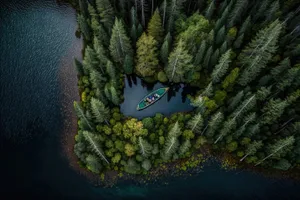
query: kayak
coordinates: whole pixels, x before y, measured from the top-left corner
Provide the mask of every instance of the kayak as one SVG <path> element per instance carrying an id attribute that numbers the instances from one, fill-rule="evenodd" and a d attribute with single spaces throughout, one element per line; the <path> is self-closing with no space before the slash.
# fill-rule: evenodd
<path id="1" fill-rule="evenodd" d="M 137 110 L 141 110 L 146 108 L 158 101 L 162 96 L 164 96 L 169 89 L 169 87 L 164 87 L 166 88 L 160 88 L 154 91 L 147 95 L 141 100 L 137 106 Z M 149 101 L 150 97 L 153 100 Z M 147 99 L 148 97 L 148 101 Z"/>

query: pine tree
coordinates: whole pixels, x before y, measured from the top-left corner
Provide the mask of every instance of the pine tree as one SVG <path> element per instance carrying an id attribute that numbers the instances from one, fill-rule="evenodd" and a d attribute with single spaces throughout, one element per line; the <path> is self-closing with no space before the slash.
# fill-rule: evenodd
<path id="1" fill-rule="evenodd" d="M 173 32 L 173 25 L 176 20 L 178 15 L 180 15 L 180 12 L 179 12 L 183 6 L 183 3 L 187 0 L 170 0 L 170 2 L 168 6 L 167 5 L 168 11 L 168 26 L 166 30 L 169 32 Z"/>
<path id="2" fill-rule="evenodd" d="M 121 100 L 120 99 L 119 94 L 118 94 L 116 89 L 111 83 L 110 88 L 110 90 L 111 100 L 113 104 L 117 106 L 119 105 Z"/>
<path id="3" fill-rule="evenodd" d="M 239 28 L 238 36 L 241 36 L 242 34 L 246 34 L 246 33 L 250 27 L 251 25 L 251 16 L 248 16 L 246 20 L 245 20 L 241 26 L 240 30 Z"/>
<path id="4" fill-rule="evenodd" d="M 168 160 L 176 151 L 178 148 L 179 144 L 178 137 L 181 131 L 179 127 L 179 125 L 177 121 L 175 124 L 170 131 L 169 130 L 168 136 L 166 140 L 162 154 L 162 156 L 164 160 Z"/>
<path id="5" fill-rule="evenodd" d="M 179 40 L 179 41 L 176 46 L 176 47 L 171 53 L 168 60 L 168 64 L 165 68 L 165 71 L 169 80 L 173 82 L 183 82 L 185 79 L 184 75 L 191 69 L 193 68 L 193 65 L 191 64 L 192 60 L 192 57 L 185 48 L 184 44 L 183 44 L 182 40 Z"/>
<path id="6" fill-rule="evenodd" d="M 82 121 L 83 121 L 83 123 L 87 125 L 87 129 L 85 130 L 94 130 L 90 121 L 86 116 L 81 106 L 75 101 L 74 102 L 74 108 L 78 118 Z"/>
<path id="7" fill-rule="evenodd" d="M 241 46 L 243 42 L 244 38 L 244 33 L 239 36 L 237 38 L 233 44 L 234 48 L 239 49 Z"/>
<path id="8" fill-rule="evenodd" d="M 294 144 L 295 140 L 296 139 L 292 136 L 290 136 L 283 139 L 281 139 L 276 142 L 272 145 L 270 145 L 268 149 L 269 149 L 269 155 L 264 158 L 255 165 L 256 166 L 260 164 L 266 160 L 267 159 L 271 157 L 275 157 L 279 158 L 284 155 L 290 150 L 292 145 Z"/>
<path id="9" fill-rule="evenodd" d="M 266 13 L 265 15 L 266 15 L 265 23 L 266 21 L 266 23 L 274 21 L 278 15 L 278 14 L 280 7 L 279 1 L 277 1 L 279 0 L 275 1 L 272 3 L 271 3 L 270 7 Z"/>
<path id="10" fill-rule="evenodd" d="M 243 101 L 241 105 L 234 111 L 232 115 L 233 117 L 233 119 L 239 119 L 244 114 L 252 109 L 256 106 L 256 96 L 255 94 L 251 96 Z"/>
<path id="11" fill-rule="evenodd" d="M 212 17 L 215 9 L 215 4 L 214 0 L 212 0 L 208 6 L 205 12 L 205 17 L 210 20 L 211 20 Z"/>
<path id="12" fill-rule="evenodd" d="M 110 113 L 109 114 L 109 109 L 105 107 L 105 105 L 99 100 L 92 97 L 91 100 L 91 111 L 93 114 L 93 116 L 98 123 L 100 123 L 104 122 L 109 125 L 107 119 L 109 119 Z"/>
<path id="13" fill-rule="evenodd" d="M 267 88 L 266 87 L 262 87 L 257 91 L 256 96 L 259 101 L 264 101 L 271 93 L 272 86 L 271 88 L 271 86 Z"/>
<path id="14" fill-rule="evenodd" d="M 113 8 L 109 0 L 96 0 L 96 6 L 98 11 L 100 15 L 100 19 L 101 21 L 104 25 L 108 32 L 111 33 L 111 30 L 114 23 L 114 16 L 115 16 Z"/>
<path id="15" fill-rule="evenodd" d="M 94 37 L 96 37 L 100 42 L 103 46 L 108 47 L 109 43 L 109 38 L 107 33 L 104 28 L 102 24 L 101 25 L 95 17 L 92 17 L 91 22 L 91 27 L 93 31 L 94 35 Z"/>
<path id="16" fill-rule="evenodd" d="M 99 61 L 98 56 L 94 50 L 89 46 L 88 45 L 85 49 L 84 59 L 83 62 L 83 66 L 85 71 L 88 72 L 93 69 L 98 71 L 104 74 L 104 70 L 100 64 Z"/>
<path id="17" fill-rule="evenodd" d="M 105 67 L 107 63 L 109 60 L 107 56 L 106 57 L 107 53 L 105 49 L 101 43 L 101 42 L 98 38 L 94 37 L 94 44 L 93 42 L 94 51 L 97 55 L 97 56 L 99 63 L 99 67 L 102 73 L 104 73 L 105 69 Z"/>
<path id="18" fill-rule="evenodd" d="M 152 145 L 149 143 L 144 139 L 140 136 L 138 142 L 140 149 L 140 153 L 141 151 L 142 156 L 146 157 L 150 156 L 150 155 L 152 151 Z"/>
<path id="19" fill-rule="evenodd" d="M 246 129 L 249 124 L 255 121 L 256 117 L 256 113 L 254 112 L 251 113 L 244 118 L 243 123 L 234 134 L 235 138 L 239 138 L 242 134 L 243 135 Z"/>
<path id="20" fill-rule="evenodd" d="M 89 79 L 93 87 L 93 88 L 98 89 L 96 88 L 101 89 L 104 87 L 106 80 L 106 78 L 97 71 L 92 69 L 90 72 L 90 77 Z"/>
<path id="21" fill-rule="evenodd" d="M 229 50 L 224 54 L 223 54 L 219 61 L 219 64 L 215 66 L 214 70 L 213 71 L 211 77 L 212 75 L 212 80 L 215 84 L 216 83 L 222 80 L 221 79 L 226 73 L 229 67 L 229 65 L 231 62 L 231 57 L 230 59 L 231 54 L 231 50 Z"/>
<path id="22" fill-rule="evenodd" d="M 263 108 L 262 110 L 263 114 L 261 121 L 262 124 L 273 124 L 283 113 L 286 107 L 289 105 L 287 101 L 285 100 L 277 99 L 275 100 L 271 99 Z"/>
<path id="23" fill-rule="evenodd" d="M 156 73 L 158 62 L 159 64 L 158 58 L 157 47 L 157 43 L 151 35 L 147 35 L 146 33 L 143 33 L 141 37 L 139 39 L 137 43 L 137 50 L 136 67 L 136 71 L 144 77 L 148 76 L 152 76 Z"/>
<path id="24" fill-rule="evenodd" d="M 246 132 L 246 136 L 248 137 L 252 137 L 258 133 L 259 133 L 260 129 L 260 124 L 258 123 L 251 125 L 247 128 Z"/>
<path id="25" fill-rule="evenodd" d="M 215 144 L 225 136 L 231 132 L 236 128 L 236 122 L 235 118 L 231 118 L 233 119 L 229 119 L 225 121 L 221 130 L 220 129 L 220 133 L 216 140 L 214 141 L 214 145 Z"/>
<path id="26" fill-rule="evenodd" d="M 195 98 L 196 99 L 192 101 L 191 104 L 193 107 L 196 107 L 196 111 L 200 113 L 200 114 L 204 114 L 204 113 L 206 109 L 205 102 L 204 98 L 200 95 L 199 97 Z"/>
<path id="27" fill-rule="evenodd" d="M 211 58 L 210 62 L 211 66 L 215 66 L 217 63 L 220 57 L 220 53 L 219 49 L 216 49 Z"/>
<path id="28" fill-rule="evenodd" d="M 225 30 L 226 31 L 225 25 L 224 27 L 223 25 L 219 31 L 218 31 L 216 35 L 215 44 L 218 45 L 222 43 L 223 42 L 224 42 L 226 34 Z"/>
<path id="29" fill-rule="evenodd" d="M 79 59 L 75 58 L 74 57 L 74 61 L 73 65 L 74 65 L 79 76 L 83 76 L 85 74 L 83 66 L 81 62 L 77 60 Z"/>
<path id="30" fill-rule="evenodd" d="M 240 85 L 244 86 L 252 81 L 258 76 L 260 72 L 267 64 L 271 60 L 273 53 L 275 53 L 277 48 L 277 44 L 278 38 L 282 28 L 282 24 L 277 20 L 264 29 L 260 31 L 255 38 L 251 42 L 242 52 L 239 57 L 240 62 L 246 67 L 242 72 L 239 82 Z"/>
<path id="31" fill-rule="evenodd" d="M 124 68 L 124 72 L 127 74 L 132 74 L 133 72 L 133 58 L 131 56 L 127 55 L 125 57 L 123 68 Z"/>
<path id="32" fill-rule="evenodd" d="M 205 89 L 201 94 L 201 96 L 204 96 L 211 97 L 213 94 L 214 89 L 213 88 L 212 82 L 210 82 Z"/>
<path id="33" fill-rule="evenodd" d="M 132 26 L 130 32 L 130 36 L 132 40 L 132 43 L 135 44 L 137 40 L 137 29 L 135 24 L 133 25 Z"/>
<path id="34" fill-rule="evenodd" d="M 228 44 L 226 40 L 225 40 L 221 46 L 220 49 L 220 54 L 223 55 L 228 49 Z"/>
<path id="35" fill-rule="evenodd" d="M 262 141 L 254 141 L 248 145 L 245 151 L 245 155 L 239 160 L 242 161 L 247 157 L 255 154 L 257 151 L 258 150 L 263 147 L 263 145 Z"/>
<path id="36" fill-rule="evenodd" d="M 86 158 L 86 164 L 88 165 L 86 165 L 89 170 L 95 173 L 100 173 L 100 171 L 102 167 L 97 157 L 93 155 L 88 155 Z"/>
<path id="37" fill-rule="evenodd" d="M 200 113 L 196 115 L 190 120 L 189 120 L 187 125 L 189 129 L 190 129 L 194 132 L 196 133 L 200 133 L 202 131 L 203 123 L 203 119 L 201 114 Z"/>
<path id="38" fill-rule="evenodd" d="M 209 69 L 210 67 L 210 62 L 213 51 L 213 50 L 212 46 L 210 46 L 207 51 L 205 55 L 204 61 L 203 62 L 203 66 L 205 69 Z"/>
<path id="39" fill-rule="evenodd" d="M 224 119 L 224 117 L 223 113 L 219 112 L 218 112 L 212 116 L 208 123 L 207 136 L 211 137 L 214 136 L 215 132 L 220 128 L 220 126 L 222 123 Z"/>
<path id="40" fill-rule="evenodd" d="M 112 33 L 110 41 L 110 45 L 109 47 L 110 53 L 115 62 L 122 63 L 124 63 L 125 56 L 127 55 L 132 56 L 133 54 L 132 48 L 130 42 L 130 40 L 126 34 L 126 32 L 123 24 L 121 20 L 116 19 L 112 31 Z"/>
<path id="41" fill-rule="evenodd" d="M 162 46 L 160 50 L 160 57 L 163 63 L 166 64 L 168 63 L 168 58 L 170 51 L 169 53 L 170 49 L 170 45 L 168 41 L 168 40 L 165 39 Z M 168 34 L 169 36 L 169 33 Z"/>
<path id="42" fill-rule="evenodd" d="M 292 85 L 292 83 L 298 79 L 299 79 L 300 71 L 300 65 L 296 65 L 296 66 L 288 70 L 287 71 L 277 85 L 277 88 L 282 91 L 283 91 L 288 87 Z"/>
<path id="43" fill-rule="evenodd" d="M 91 35 L 90 28 L 85 17 L 83 15 L 79 14 L 77 16 L 77 21 L 79 25 L 80 29 L 80 31 L 81 31 L 83 35 L 85 40 L 90 41 L 91 39 Z"/>
<path id="44" fill-rule="evenodd" d="M 179 148 L 179 154 L 180 156 L 184 156 L 186 152 L 188 152 L 191 147 L 191 143 L 190 140 L 185 140 L 181 146 Z"/>
<path id="45" fill-rule="evenodd" d="M 167 0 L 164 0 L 161 5 L 162 15 L 163 16 L 162 19 L 162 25 L 164 29 L 165 26 L 166 17 L 167 9 Z"/>
<path id="46" fill-rule="evenodd" d="M 108 60 L 106 66 L 106 73 L 109 75 L 111 82 L 114 86 L 115 87 L 117 87 L 117 75 L 115 67 L 112 62 Z"/>
<path id="47" fill-rule="evenodd" d="M 93 151 L 104 161 L 108 164 L 109 164 L 109 162 L 106 158 L 102 150 L 96 141 L 94 137 L 91 133 L 87 131 L 83 131 L 83 134 L 87 141 L 90 145 Z"/>
<path id="48" fill-rule="evenodd" d="M 201 64 L 205 54 L 206 50 L 207 43 L 206 40 L 202 40 L 202 41 L 199 48 L 197 53 L 194 59 L 194 64 L 195 66 L 199 66 Z M 200 69 L 201 69 L 201 67 L 197 67 Z"/>
<path id="49" fill-rule="evenodd" d="M 273 78 L 273 79 L 278 80 L 281 76 L 282 73 L 290 68 L 291 66 L 290 58 L 288 58 L 290 57 L 286 58 L 279 63 L 279 65 L 274 68 L 272 68 L 270 72 Z"/>
<path id="50" fill-rule="evenodd" d="M 242 17 L 243 13 L 246 9 L 248 5 L 248 0 L 237 0 L 232 11 L 231 12 L 228 22 L 229 26 L 230 27 L 234 26 L 236 23 L 236 22 L 240 22 L 239 21 Z"/>
<path id="51" fill-rule="evenodd" d="M 244 96 L 244 91 L 242 90 L 239 92 L 231 99 L 230 99 L 229 103 L 230 102 L 228 107 L 228 111 L 231 111 L 235 109 L 242 100 Z"/>
<path id="52" fill-rule="evenodd" d="M 158 9 L 156 9 L 150 20 L 149 24 L 148 22 L 148 27 L 147 31 L 148 35 L 151 35 L 158 43 L 159 45 L 162 41 L 163 37 L 163 29 L 160 15 Z"/>

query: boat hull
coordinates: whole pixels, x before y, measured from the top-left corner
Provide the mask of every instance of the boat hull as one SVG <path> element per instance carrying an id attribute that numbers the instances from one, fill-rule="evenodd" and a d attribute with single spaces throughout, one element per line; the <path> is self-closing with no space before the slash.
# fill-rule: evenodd
<path id="1" fill-rule="evenodd" d="M 147 95 L 141 100 L 137 106 L 137 111 L 142 110 L 152 105 L 156 102 L 160 100 L 166 93 L 169 89 L 170 88 L 166 87 L 164 88 L 160 88 L 154 91 Z M 159 98 L 155 99 L 156 100 L 150 103 L 146 104 L 145 99 L 146 101 L 146 98 L 154 94 L 158 94 L 159 96 Z"/>

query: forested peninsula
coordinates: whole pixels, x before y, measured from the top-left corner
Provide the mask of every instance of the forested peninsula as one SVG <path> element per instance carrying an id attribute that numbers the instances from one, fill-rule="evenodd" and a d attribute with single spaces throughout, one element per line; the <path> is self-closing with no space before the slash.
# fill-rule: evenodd
<path id="1" fill-rule="evenodd" d="M 153 170 L 167 166 L 172 162 L 177 170 L 185 170 L 199 165 L 204 160 L 203 147 L 217 154 L 226 152 L 239 163 L 245 163 L 256 168 L 284 170 L 299 170 L 300 158 L 300 35 L 299 23 L 300 19 L 300 5 L 298 0 L 139 0 L 132 1 L 115 0 L 73 0 L 74 5 L 78 6 L 77 18 L 80 31 L 85 43 L 83 62 L 76 59 L 74 63 L 78 73 L 78 83 L 81 100 L 73 103 L 78 117 L 78 131 L 75 137 L 74 153 L 78 156 L 80 166 L 104 177 L 106 172 L 116 171 L 121 177 L 124 173 L 133 174 L 148 174 Z M 160 114 L 140 120 L 121 114 L 119 105 L 123 100 L 124 78 L 132 74 L 137 75 L 147 82 L 162 82 L 170 85 L 180 83 L 197 87 L 197 94 L 189 96 L 194 107 L 192 112 L 173 113 L 170 117 Z"/>

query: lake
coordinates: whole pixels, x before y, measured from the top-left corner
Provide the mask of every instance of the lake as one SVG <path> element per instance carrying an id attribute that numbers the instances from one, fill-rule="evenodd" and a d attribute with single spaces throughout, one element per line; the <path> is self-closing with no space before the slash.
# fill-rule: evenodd
<path id="1" fill-rule="evenodd" d="M 69 165 L 61 144 L 65 134 L 73 134 L 75 125 L 72 105 L 74 100 L 78 100 L 77 83 L 76 73 L 72 65 L 73 57 L 81 58 L 82 40 L 75 36 L 76 26 L 76 13 L 69 5 L 52 0 L 0 0 L 0 54 L 0 106 L 0 156 L 1 160 L 0 171 L 1 185 L 0 189 L 1 199 L 126 199 L 247 199 L 299 199 L 300 184 L 289 180 L 271 179 L 250 172 L 237 170 L 229 171 L 222 170 L 217 162 L 206 164 L 200 174 L 187 177 L 166 178 L 158 184 L 138 185 L 127 183 L 119 183 L 116 187 L 110 188 L 95 187 L 83 176 L 74 171 Z M 135 85 L 133 82 L 131 88 L 127 80 L 125 91 L 125 102 L 120 107 L 125 114 L 140 118 L 154 115 L 156 111 L 168 115 L 174 112 L 191 110 L 188 100 L 184 98 L 188 88 L 176 86 L 178 90 L 175 97 L 166 95 L 162 100 L 144 111 L 135 112 L 136 103 L 146 94 L 154 89 L 164 85 L 143 86 L 138 78 Z M 134 109 L 128 108 L 130 104 Z"/>

